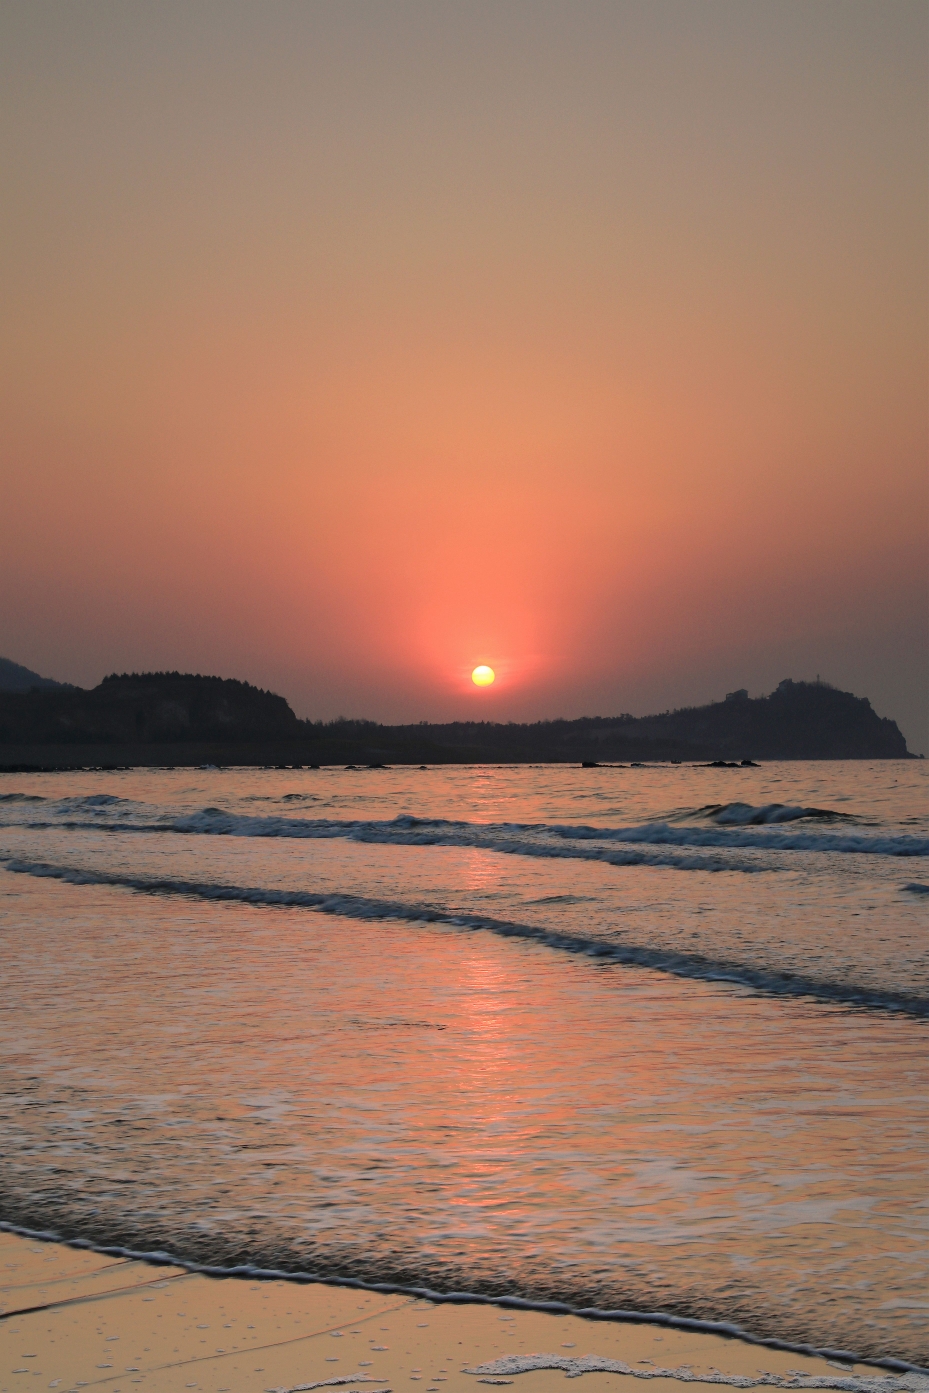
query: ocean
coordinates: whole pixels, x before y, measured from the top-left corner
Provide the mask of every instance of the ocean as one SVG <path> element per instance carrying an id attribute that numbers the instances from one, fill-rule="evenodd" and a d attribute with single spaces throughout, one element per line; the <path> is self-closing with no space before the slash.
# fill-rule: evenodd
<path id="1" fill-rule="evenodd" d="M 929 1366 L 929 1066 L 929 802 L 922 762 L 772 763 L 759 768 L 553 766 L 93 771 L 0 776 L 0 948 L 2 960 L 0 1219 L 8 1227 L 218 1270 L 262 1272 L 688 1322 L 848 1356 Z"/>

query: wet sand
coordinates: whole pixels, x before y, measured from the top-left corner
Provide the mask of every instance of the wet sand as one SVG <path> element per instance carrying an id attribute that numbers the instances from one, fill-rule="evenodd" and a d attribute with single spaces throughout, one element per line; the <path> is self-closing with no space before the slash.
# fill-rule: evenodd
<path id="1" fill-rule="evenodd" d="M 520 1393 L 552 1393 L 572 1371 L 561 1368 L 508 1373 L 478 1368 L 506 1356 L 542 1354 L 571 1360 L 591 1355 L 624 1362 L 639 1373 L 690 1366 L 694 1376 L 802 1373 L 839 1381 L 848 1370 L 826 1360 L 779 1351 L 733 1339 L 653 1325 L 600 1321 L 480 1305 L 456 1305 L 316 1284 L 214 1278 L 0 1233 L 0 1393 L 31 1388 L 100 1389 L 116 1393 L 142 1388 L 168 1393 L 190 1389 L 214 1393 L 260 1393 L 322 1384 L 359 1393 L 464 1393 L 510 1381 Z M 680 1380 L 660 1377 L 644 1381 L 627 1373 L 585 1372 L 585 1383 L 603 1391 L 649 1387 L 657 1393 L 681 1393 Z M 885 1371 L 857 1364 L 854 1373 L 883 1376 Z"/>

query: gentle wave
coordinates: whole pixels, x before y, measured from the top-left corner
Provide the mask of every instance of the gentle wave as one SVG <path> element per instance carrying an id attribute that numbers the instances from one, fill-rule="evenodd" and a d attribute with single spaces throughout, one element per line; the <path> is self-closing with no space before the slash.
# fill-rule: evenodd
<path id="1" fill-rule="evenodd" d="M 58 880 L 69 884 L 111 886 L 149 894 L 177 895 L 211 901 L 248 903 L 257 906 L 302 908 L 339 917 L 386 922 L 394 920 L 444 925 L 458 929 L 479 930 L 541 943 L 548 947 L 623 965 L 639 967 L 693 980 L 732 985 L 772 996 L 808 997 L 827 1003 L 899 1012 L 918 1018 L 929 1017 L 929 998 L 905 992 L 877 990 L 854 983 L 829 981 L 809 975 L 756 967 L 747 964 L 626 942 L 607 941 L 539 926 L 458 911 L 430 904 L 413 904 L 342 893 L 276 889 L 114 873 L 57 865 L 0 854 L 0 864 L 13 873 Z"/>
<path id="2" fill-rule="evenodd" d="M 145 1261 L 157 1266 L 173 1266 L 208 1276 L 325 1284 L 388 1294 L 402 1294 L 441 1304 L 480 1305 L 634 1324 L 650 1324 L 738 1339 L 751 1345 L 811 1356 L 861 1363 L 861 1357 L 852 1352 L 756 1335 L 732 1322 L 629 1309 L 604 1309 L 549 1300 L 534 1300 L 517 1296 L 493 1296 L 469 1291 L 440 1291 L 432 1287 L 360 1279 L 334 1273 L 261 1266 L 250 1263 L 221 1265 L 197 1262 L 163 1249 L 142 1249 L 71 1236 L 56 1229 L 40 1228 L 0 1219 L 0 1230 L 110 1256 Z M 682 1369 L 682 1381 L 725 1382 L 737 1387 L 770 1384 L 787 1388 L 833 1388 L 849 1393 L 929 1393 L 926 1368 L 892 1357 L 868 1356 L 867 1364 L 895 1371 L 896 1377 L 866 1378 L 843 1375 L 836 1379 L 782 1379 L 775 1375 L 763 1375 L 761 1379 L 735 1382 L 736 1375 L 698 1378 Z M 507 1360 L 540 1359 L 563 1362 L 512 1368 L 513 1374 L 535 1368 L 572 1368 L 581 1364 L 580 1373 L 594 1370 L 587 1360 L 545 1355 L 523 1357 L 515 1355 L 467 1371 L 473 1373 L 497 1372 Z M 641 1372 L 640 1377 L 675 1376 L 667 1371 Z"/>

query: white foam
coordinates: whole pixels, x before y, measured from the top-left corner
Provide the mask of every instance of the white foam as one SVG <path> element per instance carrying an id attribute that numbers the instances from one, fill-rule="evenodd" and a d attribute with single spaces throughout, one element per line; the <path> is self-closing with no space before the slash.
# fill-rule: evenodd
<path id="1" fill-rule="evenodd" d="M 388 1380 L 361 1373 L 355 1373 L 347 1375 L 341 1375 L 326 1380 L 282 1387 L 270 1391 L 270 1393 L 308 1393 L 312 1390 L 349 1384 L 365 1383 L 384 1384 Z M 380 1391 L 382 1393 L 392 1393 L 389 1389 Z"/>
<path id="2" fill-rule="evenodd" d="M 592 1372 L 616 1373 L 642 1379 L 673 1379 L 687 1383 L 708 1383 L 740 1388 L 770 1386 L 788 1389 L 834 1389 L 846 1393 L 929 1393 L 929 1376 L 919 1371 L 906 1372 L 902 1376 L 892 1375 L 867 1377 L 855 1376 L 787 1376 L 763 1372 L 756 1377 L 718 1372 L 697 1373 L 688 1365 L 672 1369 L 657 1367 L 645 1369 L 631 1366 L 624 1362 L 593 1355 L 575 1358 L 551 1354 L 526 1355 L 510 1355 L 464 1370 L 468 1374 L 502 1378 L 539 1370 L 562 1370 L 570 1379 Z"/>

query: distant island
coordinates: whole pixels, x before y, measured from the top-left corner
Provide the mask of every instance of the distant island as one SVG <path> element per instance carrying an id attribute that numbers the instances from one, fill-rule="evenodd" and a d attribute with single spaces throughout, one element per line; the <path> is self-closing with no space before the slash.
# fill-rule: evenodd
<path id="1" fill-rule="evenodd" d="M 310 721 L 298 719 L 284 698 L 237 680 L 172 672 L 109 676 L 90 691 L 37 678 L 29 689 L 4 687 L 3 677 L 10 668 L 17 683 L 28 670 L 4 660 L 0 673 L 0 770 L 130 766 L 273 765 L 281 766 L 556 762 L 592 765 L 661 762 L 733 763 L 793 759 L 913 759 L 895 722 L 877 715 L 867 700 L 820 682 L 782 681 L 770 695 L 751 699 L 745 689 L 729 693 L 723 701 L 644 717 L 626 715 L 543 721 L 530 724 L 477 722 L 388 726 L 361 720 Z"/>

